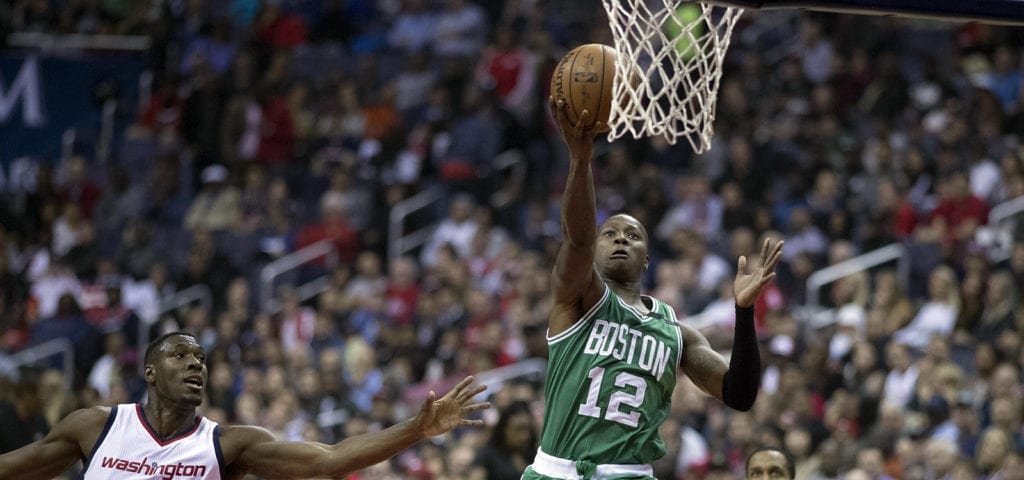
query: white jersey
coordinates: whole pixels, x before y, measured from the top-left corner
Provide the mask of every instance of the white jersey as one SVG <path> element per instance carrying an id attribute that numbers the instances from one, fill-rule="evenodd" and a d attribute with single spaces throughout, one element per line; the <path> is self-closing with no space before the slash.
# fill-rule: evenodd
<path id="1" fill-rule="evenodd" d="M 220 445 L 220 428 L 217 423 L 198 415 L 192 428 L 171 438 L 160 440 L 146 419 L 140 404 L 122 404 L 112 408 L 108 420 L 91 453 L 85 461 L 85 480 L 107 480 L 150 479 L 158 480 L 189 479 L 218 480 L 222 478 L 223 457 Z"/>

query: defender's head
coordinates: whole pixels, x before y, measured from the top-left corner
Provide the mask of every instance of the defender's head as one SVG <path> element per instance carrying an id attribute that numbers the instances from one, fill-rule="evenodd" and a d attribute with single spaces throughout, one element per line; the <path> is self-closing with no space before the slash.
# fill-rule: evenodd
<path id="1" fill-rule="evenodd" d="M 144 357 L 144 375 L 151 393 L 165 401 L 185 403 L 194 406 L 199 406 L 202 402 L 202 395 L 207 379 L 206 353 L 193 334 L 185 332 L 172 332 L 158 337 L 149 344 Z"/>

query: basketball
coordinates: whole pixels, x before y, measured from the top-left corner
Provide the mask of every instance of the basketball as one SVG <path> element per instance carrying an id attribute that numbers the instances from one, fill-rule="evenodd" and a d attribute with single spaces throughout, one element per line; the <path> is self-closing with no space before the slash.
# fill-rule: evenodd
<path id="1" fill-rule="evenodd" d="M 569 121 L 574 124 L 578 123 L 580 113 L 584 110 L 590 111 L 591 122 L 598 121 L 603 122 L 599 132 L 609 132 L 608 122 L 612 103 L 612 90 L 617 54 L 613 48 L 600 44 L 585 44 L 572 50 L 563 57 L 556 67 L 551 80 L 551 95 L 557 101 L 560 97 L 565 103 L 565 112 Z"/>

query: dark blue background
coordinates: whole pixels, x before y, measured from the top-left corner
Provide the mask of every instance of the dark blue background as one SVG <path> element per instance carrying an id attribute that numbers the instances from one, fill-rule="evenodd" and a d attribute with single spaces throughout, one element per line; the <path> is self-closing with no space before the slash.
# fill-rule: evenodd
<path id="1" fill-rule="evenodd" d="M 6 165 L 13 159 L 23 156 L 42 157 L 54 159 L 59 156 L 63 131 L 71 127 L 80 128 L 95 135 L 100 126 L 102 106 L 94 97 L 94 88 L 105 81 L 115 82 L 118 87 L 121 107 L 137 108 L 139 75 L 145 70 L 145 57 L 141 54 L 91 55 L 76 57 L 57 57 L 28 53 L 6 53 L 0 53 L 0 76 L 5 96 L 10 97 L 14 82 L 22 66 L 30 55 L 37 55 L 44 116 L 44 125 L 35 127 L 25 125 L 22 116 L 22 104 L 16 105 L 8 118 L 0 123 L 0 165 Z"/>

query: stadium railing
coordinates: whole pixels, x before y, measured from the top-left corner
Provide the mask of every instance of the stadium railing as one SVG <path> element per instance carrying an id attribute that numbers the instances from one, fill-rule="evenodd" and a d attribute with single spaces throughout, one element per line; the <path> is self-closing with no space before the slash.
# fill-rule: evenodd
<path id="1" fill-rule="evenodd" d="M 388 255 L 389 259 L 395 259 L 424 244 L 436 228 L 438 221 L 427 226 L 408 233 L 405 232 L 405 221 L 409 216 L 434 205 L 445 197 L 445 188 L 435 185 L 415 195 L 396 203 L 392 208 L 389 214 L 389 228 Z"/>
<path id="2" fill-rule="evenodd" d="M 74 366 L 74 344 L 66 338 L 56 338 L 35 346 L 27 348 L 9 355 L 0 353 L 0 374 L 16 382 L 19 377 L 19 368 L 23 366 L 31 366 L 44 359 L 57 355 L 61 355 L 61 372 L 68 392 L 73 388 Z"/>
<path id="3" fill-rule="evenodd" d="M 269 263 L 260 270 L 260 307 L 264 313 L 275 313 L 281 308 L 275 297 L 274 284 L 277 278 L 286 273 L 323 258 L 328 270 L 332 270 L 338 266 L 338 254 L 333 241 L 329 240 L 321 240 Z M 326 290 L 330 282 L 330 275 L 322 275 L 296 288 L 300 301 L 308 299 Z"/>

